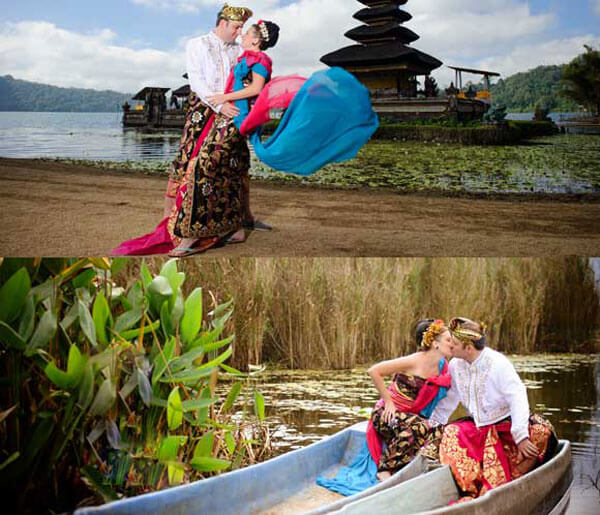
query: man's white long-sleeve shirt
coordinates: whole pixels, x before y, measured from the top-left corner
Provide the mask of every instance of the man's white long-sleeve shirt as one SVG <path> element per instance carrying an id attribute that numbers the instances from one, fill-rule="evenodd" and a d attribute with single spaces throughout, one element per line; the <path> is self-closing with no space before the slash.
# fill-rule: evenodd
<path id="1" fill-rule="evenodd" d="M 446 424 L 450 416 L 460 401 L 472 416 L 477 427 L 486 426 L 500 421 L 509 416 L 511 417 L 511 433 L 516 444 L 529 436 L 529 406 L 526 389 L 513 366 L 506 356 L 492 349 L 485 347 L 473 364 L 458 358 L 451 359 L 449 366 L 452 382 L 447 397 L 440 401 L 430 417 L 431 424 Z"/>
<path id="2" fill-rule="evenodd" d="M 212 94 L 223 93 L 230 71 L 235 65 L 239 56 L 242 52 L 241 46 L 236 43 L 225 43 L 212 31 L 207 34 L 188 41 L 186 49 L 186 66 L 190 87 L 203 102 L 208 105 L 207 97 Z M 220 112 L 220 106 L 215 110 Z"/>

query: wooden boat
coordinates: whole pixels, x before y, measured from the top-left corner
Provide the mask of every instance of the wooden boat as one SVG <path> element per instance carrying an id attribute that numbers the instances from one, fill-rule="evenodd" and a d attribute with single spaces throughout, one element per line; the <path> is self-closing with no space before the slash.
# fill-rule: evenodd
<path id="1" fill-rule="evenodd" d="M 350 427 L 323 440 L 256 465 L 185 485 L 121 500 L 97 507 L 80 509 L 75 515 L 118 514 L 189 514 L 193 513 L 210 514 L 253 514 L 308 513 L 315 515 L 338 510 L 347 504 L 378 493 L 424 473 L 427 469 L 427 460 L 422 457 L 418 457 L 391 477 L 360 493 L 346 497 L 318 486 L 315 481 L 321 473 L 331 478 L 341 467 L 351 464 L 365 442 L 366 421 Z"/>
<path id="2" fill-rule="evenodd" d="M 351 515 L 373 513 L 378 515 L 426 513 L 431 514 L 509 515 L 522 514 L 545 514 L 558 515 L 566 512 L 570 499 L 570 493 L 573 477 L 571 463 L 570 442 L 561 439 L 554 457 L 543 465 L 520 478 L 492 490 L 475 500 L 449 506 L 450 501 L 458 499 L 459 494 L 448 465 L 444 466 L 369 497 L 348 504 L 334 513 L 341 515 Z"/>

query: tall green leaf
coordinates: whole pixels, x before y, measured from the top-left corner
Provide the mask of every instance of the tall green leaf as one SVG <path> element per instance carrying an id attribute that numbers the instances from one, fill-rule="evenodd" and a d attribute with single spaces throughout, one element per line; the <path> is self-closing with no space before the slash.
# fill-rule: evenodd
<path id="1" fill-rule="evenodd" d="M 150 407 L 151 401 L 152 392 L 152 388 L 148 379 L 148 378 L 144 372 L 138 368 L 136 370 L 137 377 L 138 389 L 141 399 L 147 407 Z"/>
<path id="2" fill-rule="evenodd" d="M 162 376 L 167 367 L 168 364 L 173 357 L 175 352 L 176 342 L 175 338 L 172 336 L 163 348 L 162 353 L 158 353 L 155 358 L 154 367 L 152 378 L 152 386 L 156 385 L 156 384 Z"/>
<path id="3" fill-rule="evenodd" d="M 79 320 L 80 326 L 84 334 L 88 340 L 93 346 L 97 346 L 96 331 L 93 319 L 90 313 L 88 308 L 82 300 L 78 299 L 77 301 Z"/>
<path id="4" fill-rule="evenodd" d="M 111 264 L 111 272 L 112 276 L 114 276 L 118 274 L 131 260 L 131 258 L 127 257 L 116 257 L 112 259 Z"/>
<path id="5" fill-rule="evenodd" d="M 214 441 L 214 435 L 212 431 L 209 431 L 202 436 L 198 442 L 196 446 L 193 454 L 193 458 L 203 457 L 207 457 L 212 456 L 212 452 Z"/>
<path id="6" fill-rule="evenodd" d="M 176 460 L 179 452 L 179 447 L 187 442 L 187 436 L 177 435 L 170 435 L 163 438 L 158 453 L 158 457 L 159 461 L 164 462 L 172 461 Z"/>
<path id="7" fill-rule="evenodd" d="M 126 311 L 122 314 L 116 319 L 114 329 L 117 333 L 121 333 L 125 330 L 129 329 L 137 323 L 142 318 L 143 312 L 143 308 L 138 307 L 130 310 Z"/>
<path id="8" fill-rule="evenodd" d="M 140 328 L 124 331 L 120 335 L 122 339 L 129 340 L 137 339 L 140 334 Z M 145 325 L 143 331 L 144 335 L 152 332 L 157 330 L 160 326 L 160 321 L 156 319 L 156 321 L 149 325 Z"/>
<path id="9" fill-rule="evenodd" d="M 265 417 L 265 400 L 263 395 L 256 389 L 254 392 L 254 408 L 256 416 L 262 421 Z"/>
<path id="10" fill-rule="evenodd" d="M 116 399 L 116 389 L 109 377 L 103 382 L 98 391 L 90 408 L 89 413 L 90 416 L 102 415 L 108 411 L 113 406 Z"/>
<path id="11" fill-rule="evenodd" d="M 148 269 L 147 265 L 145 261 L 142 261 L 140 272 L 142 280 L 143 287 L 147 290 L 148 287 L 152 281 L 152 277 Z"/>
<path id="12" fill-rule="evenodd" d="M 10 323 L 17 318 L 28 294 L 31 288 L 31 282 L 26 268 L 21 268 L 9 278 L 6 282 L 0 289 L 0 321 Z"/>
<path id="13" fill-rule="evenodd" d="M 94 268 L 88 268 L 73 278 L 72 282 L 74 287 L 77 288 L 84 287 L 88 287 L 93 279 L 96 277 L 97 273 Z"/>
<path id="14" fill-rule="evenodd" d="M 26 341 L 22 338 L 20 334 L 15 331 L 12 327 L 8 325 L 4 322 L 0 322 L 0 341 L 16 349 L 21 350 L 25 349 L 26 345 Z"/>
<path id="15" fill-rule="evenodd" d="M 222 407 L 222 412 L 226 412 L 230 410 L 235 402 L 242 388 L 242 384 L 239 380 L 233 384 L 233 385 Z"/>
<path id="16" fill-rule="evenodd" d="M 159 315 L 162 304 L 166 301 L 174 294 L 167 278 L 161 276 L 157 276 L 152 281 L 147 288 L 150 304 L 156 315 Z"/>
<path id="17" fill-rule="evenodd" d="M 168 426 L 171 431 L 175 430 L 182 424 L 183 418 L 183 410 L 182 403 L 179 392 L 179 387 L 175 387 L 171 392 L 168 398 L 167 417 Z"/>
<path id="18" fill-rule="evenodd" d="M 48 378 L 59 388 L 67 390 L 75 388 L 79 383 L 84 373 L 86 364 L 86 359 L 81 354 L 76 345 L 71 345 L 68 358 L 67 370 L 63 371 L 57 368 L 54 362 L 49 362 L 45 368 L 45 372 Z"/>
<path id="19" fill-rule="evenodd" d="M 185 301 L 184 306 L 184 313 L 181 322 L 180 330 L 182 339 L 185 344 L 189 344 L 193 342 L 201 327 L 203 314 L 202 311 L 202 288 L 195 288 Z"/>
<path id="20" fill-rule="evenodd" d="M 46 346 L 55 335 L 57 328 L 57 322 L 56 315 L 51 311 L 46 311 L 42 316 L 32 336 L 27 348 L 27 355 L 31 355 L 39 348 Z"/>
<path id="21" fill-rule="evenodd" d="M 232 461 L 217 458 L 207 457 L 197 457 L 191 459 L 190 462 L 191 466 L 196 470 L 203 472 L 212 472 L 226 469 L 230 467 Z"/>
<path id="22" fill-rule="evenodd" d="M 109 324 L 111 320 L 111 315 L 107 300 L 102 291 L 97 294 L 92 311 L 92 316 L 96 332 L 97 341 L 104 345 L 108 343 L 107 333 L 106 328 Z"/>
<path id="23" fill-rule="evenodd" d="M 26 298 L 19 322 L 18 332 L 23 339 L 27 341 L 31 336 L 33 332 L 34 328 L 35 316 L 35 307 L 33 295 L 29 294 Z"/>
<path id="24" fill-rule="evenodd" d="M 94 392 L 94 381 L 93 366 L 91 362 L 87 362 L 80 386 L 79 390 L 78 401 L 79 406 L 84 410 L 89 406 L 92 401 Z"/>

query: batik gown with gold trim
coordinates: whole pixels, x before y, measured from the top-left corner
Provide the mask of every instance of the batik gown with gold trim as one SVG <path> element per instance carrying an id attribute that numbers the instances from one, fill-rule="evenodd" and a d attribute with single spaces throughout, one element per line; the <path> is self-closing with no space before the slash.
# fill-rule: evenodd
<path id="1" fill-rule="evenodd" d="M 241 113 L 232 120 L 221 114 L 216 114 L 205 138 L 201 141 L 189 160 L 183 180 L 185 187 L 181 189 L 181 201 L 176 202 L 176 208 L 170 221 L 169 228 L 175 236 L 185 238 L 197 238 L 223 235 L 241 228 L 248 211 L 248 200 L 245 196 L 249 180 L 250 154 L 246 139 L 240 132 L 239 127 L 250 111 L 249 101 L 245 99 L 235 102 Z M 240 57 L 228 81 L 226 92 L 237 91 L 252 83 L 253 72 L 263 76 L 267 82 L 270 78 L 272 66 L 271 60 L 265 53 L 245 51 Z"/>
<path id="2" fill-rule="evenodd" d="M 389 423 L 385 422 L 382 417 L 385 406 L 380 403 L 376 405 L 371 415 L 371 420 L 375 429 L 385 442 L 386 447 L 378 463 L 378 470 L 394 472 L 409 463 L 420 452 L 431 459 L 437 459 L 437 450 L 442 436 L 443 426 L 430 427 L 428 419 L 421 415 L 405 411 L 396 411 L 393 421 Z M 417 397 L 421 389 L 425 386 L 426 380 L 422 377 L 398 373 L 393 376 L 392 386 L 397 394 L 405 398 L 408 403 L 413 402 Z"/>

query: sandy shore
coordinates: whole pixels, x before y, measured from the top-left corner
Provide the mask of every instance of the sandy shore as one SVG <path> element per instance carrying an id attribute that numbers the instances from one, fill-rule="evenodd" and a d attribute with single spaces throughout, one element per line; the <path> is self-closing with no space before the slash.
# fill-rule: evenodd
<path id="1" fill-rule="evenodd" d="M 252 182 L 251 201 L 255 215 L 274 226 L 273 232 L 251 232 L 246 243 L 226 246 L 206 253 L 206 257 L 231 256 L 519 256 L 600 255 L 600 201 L 498 200 L 429 197 L 373 191 L 344 191 Z M 99 168 L 44 161 L 0 158 L 1 206 L 2 227 L 0 237 L 0 256 L 93 256 L 106 255 L 123 240 L 150 232 L 161 217 L 165 178 L 127 172 L 106 171 Z"/>

